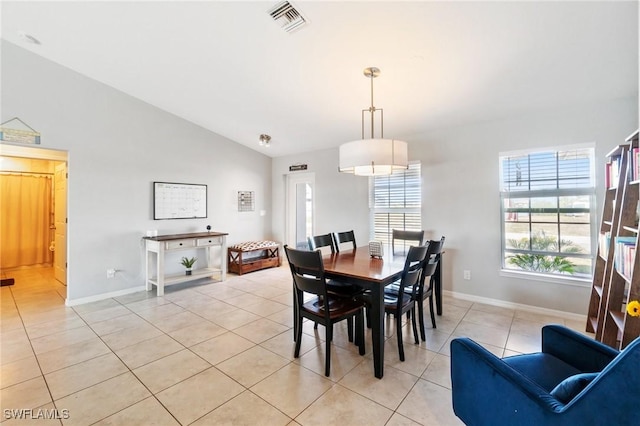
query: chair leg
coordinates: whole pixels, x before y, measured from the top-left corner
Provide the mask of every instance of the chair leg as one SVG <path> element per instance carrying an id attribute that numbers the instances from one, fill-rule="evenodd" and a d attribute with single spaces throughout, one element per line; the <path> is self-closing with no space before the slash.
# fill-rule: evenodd
<path id="1" fill-rule="evenodd" d="M 415 306 L 414 304 L 414 309 L 408 312 L 412 313 L 411 318 L 413 331 L 415 344 L 419 344 L 418 331 L 417 332 L 416 317 L 415 319 L 416 315 Z"/>
<path id="2" fill-rule="evenodd" d="M 367 328 L 371 329 L 372 328 L 371 321 L 370 311 L 369 308 L 365 308 L 365 310 L 366 324 Z"/>
<path id="3" fill-rule="evenodd" d="M 423 341 L 426 341 L 426 334 L 424 320 L 424 303 L 422 299 L 417 301 L 418 307 L 418 316 L 420 328 L 420 334 Z"/>
<path id="4" fill-rule="evenodd" d="M 314 325 L 314 330 L 317 330 L 318 328 L 318 322 L 315 322 Z"/>
<path id="5" fill-rule="evenodd" d="M 365 352 L 365 344 L 364 321 L 364 315 L 362 309 L 356 316 L 356 340 L 359 347 L 359 354 L 364 356 Z"/>
<path id="6" fill-rule="evenodd" d="M 395 319 L 396 319 L 396 325 L 397 341 L 400 361 L 404 362 L 405 361 L 405 357 L 403 348 L 402 329 L 402 320 L 401 322 L 402 317 L 401 315 L 397 315 Z"/>
<path id="7" fill-rule="evenodd" d="M 353 323 L 353 317 L 349 317 L 346 321 L 347 321 L 347 325 L 348 337 L 349 342 L 354 342 Z"/>
<path id="8" fill-rule="evenodd" d="M 297 319 L 296 317 L 297 327 L 295 339 L 295 346 L 294 357 L 297 358 L 299 357 L 301 345 L 302 327 L 302 317 L 300 316 L 299 315 Z"/>
<path id="9" fill-rule="evenodd" d="M 331 349 L 331 345 L 333 330 L 333 324 L 331 323 L 326 325 L 326 347 L 325 352 L 326 350 L 325 363 L 325 376 L 328 377 L 330 376 L 330 367 Z"/>
<path id="10" fill-rule="evenodd" d="M 436 328 L 436 324 L 434 312 L 434 308 L 433 295 L 429 297 L 429 301 L 430 313 L 432 323 L 432 327 L 435 329 Z"/>

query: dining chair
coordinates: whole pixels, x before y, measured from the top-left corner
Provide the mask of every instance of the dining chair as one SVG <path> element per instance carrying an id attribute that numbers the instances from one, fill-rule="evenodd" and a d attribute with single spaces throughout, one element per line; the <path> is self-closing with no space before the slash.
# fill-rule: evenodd
<path id="1" fill-rule="evenodd" d="M 428 250 L 428 246 L 411 246 L 405 260 L 404 268 L 398 286 L 395 290 L 389 286 L 385 287 L 384 294 L 384 307 L 385 313 L 394 315 L 396 322 L 396 328 L 397 342 L 400 361 L 405 361 L 402 334 L 402 316 L 408 312 L 412 325 L 415 343 L 419 344 L 418 332 L 417 330 L 415 310 L 418 288 L 420 284 L 421 273 L 425 265 L 425 260 Z M 358 298 L 364 300 L 368 309 L 372 309 L 371 296 L 368 291 Z"/>
<path id="2" fill-rule="evenodd" d="M 334 243 L 333 237 L 331 233 L 321 235 L 313 236 L 309 236 L 308 239 L 309 250 L 313 251 L 316 250 L 321 249 L 325 247 L 329 247 L 332 254 L 336 252 L 336 249 Z"/>
<path id="3" fill-rule="evenodd" d="M 364 338 L 363 302 L 354 299 L 338 298 L 328 292 L 322 256 L 319 251 L 304 251 L 292 249 L 285 245 L 284 248 L 289 264 L 294 283 L 296 332 L 294 357 L 299 358 L 302 334 L 302 319 L 306 318 L 321 324 L 325 326 L 325 376 L 330 376 L 330 366 L 331 344 L 333 336 L 333 325 L 340 321 L 355 317 L 356 329 L 356 343 L 359 347 L 360 356 L 365 354 Z M 312 294 L 317 297 L 305 301 L 304 293 Z"/>
<path id="4" fill-rule="evenodd" d="M 364 291 L 359 287 L 347 282 L 339 281 L 333 280 L 328 280 L 328 288 L 330 292 L 340 297 L 344 297 L 351 298 L 358 294 L 360 294 Z M 325 247 L 331 247 L 331 253 L 334 254 L 339 251 L 335 242 L 335 237 L 331 234 L 313 236 L 308 238 L 309 246 L 309 250 L 313 251 Z M 355 237 L 353 235 L 353 243 L 355 249 Z M 350 231 L 352 235 L 354 233 Z M 349 234 L 347 232 L 343 234 Z"/>
<path id="5" fill-rule="evenodd" d="M 406 244 L 407 241 L 412 242 L 416 242 L 415 246 L 421 246 L 424 239 L 424 230 L 418 231 L 402 230 L 396 229 L 392 229 L 392 254 L 396 254 L 396 240 L 400 240 L 403 241 L 402 248 L 403 246 L 403 252 L 405 252 Z"/>
<path id="6" fill-rule="evenodd" d="M 364 291 L 359 287 L 347 282 L 332 280 L 327 280 L 327 285 L 328 291 L 337 297 L 347 298 L 351 299 Z M 333 234 L 329 233 L 326 234 L 308 237 L 309 250 L 311 251 L 320 250 L 325 247 L 329 247 L 333 255 L 338 251 L 335 243 Z M 353 342 L 353 324 L 351 320 L 348 320 L 348 328 L 349 340 Z M 317 329 L 318 323 L 316 322 L 313 329 Z"/>
<path id="7" fill-rule="evenodd" d="M 436 326 L 434 308 L 434 293 L 435 275 L 443 249 L 445 238 L 443 235 L 440 240 L 428 240 L 425 244 L 428 250 L 424 261 L 424 265 L 417 292 L 412 295 L 417 305 L 418 310 L 417 314 L 419 323 L 420 334 L 422 341 L 426 341 L 426 333 L 424 321 L 424 301 L 429 298 L 429 307 L 432 326 L 435 330 Z M 387 292 L 395 292 L 399 291 L 399 283 L 394 283 L 386 287 Z M 411 289 L 405 289 L 405 292 L 411 292 Z"/>
<path id="8" fill-rule="evenodd" d="M 340 245 L 344 243 L 351 243 L 351 248 L 356 249 L 356 243 L 354 231 L 350 230 L 351 231 L 339 232 L 333 233 L 334 244 L 337 252 L 341 251 L 340 250 Z"/>

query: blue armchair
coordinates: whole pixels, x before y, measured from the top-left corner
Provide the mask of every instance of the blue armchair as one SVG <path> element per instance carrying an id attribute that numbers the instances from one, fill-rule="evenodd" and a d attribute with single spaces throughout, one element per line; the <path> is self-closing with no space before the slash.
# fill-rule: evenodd
<path id="1" fill-rule="evenodd" d="M 468 338 L 456 338 L 451 343 L 451 371 L 453 408 L 456 415 L 467 425 L 600 425 L 606 424 L 625 425 L 640 425 L 640 338 L 636 339 L 621 352 L 560 325 L 547 325 L 542 328 L 542 352 L 514 356 L 500 359 Z"/>

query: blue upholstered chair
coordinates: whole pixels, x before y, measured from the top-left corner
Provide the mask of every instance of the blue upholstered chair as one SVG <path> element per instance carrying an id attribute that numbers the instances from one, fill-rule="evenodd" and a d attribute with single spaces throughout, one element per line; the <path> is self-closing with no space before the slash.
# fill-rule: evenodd
<path id="1" fill-rule="evenodd" d="M 542 352 L 508 357 L 500 359 L 468 338 L 456 338 L 451 343 L 451 371 L 453 408 L 456 415 L 468 425 L 633 425 L 640 425 L 640 338 L 636 339 L 622 351 L 618 351 L 581 334 L 559 325 L 548 325 L 542 328 Z"/>

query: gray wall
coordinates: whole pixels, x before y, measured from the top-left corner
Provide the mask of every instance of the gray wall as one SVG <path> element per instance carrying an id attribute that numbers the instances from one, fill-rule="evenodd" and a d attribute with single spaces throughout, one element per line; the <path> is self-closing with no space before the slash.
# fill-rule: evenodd
<path id="1" fill-rule="evenodd" d="M 547 279 L 530 279 L 501 274 L 501 260 L 498 159 L 499 152 L 521 149 L 580 143 L 594 143 L 596 147 L 596 161 L 598 192 L 596 211 L 600 214 L 603 190 L 604 155 L 638 128 L 638 97 L 633 97 L 592 105 L 584 105 L 565 109 L 547 110 L 512 118 L 440 130 L 404 138 L 410 143 L 410 160 L 420 160 L 422 164 L 423 188 L 422 222 L 428 238 L 438 239 L 442 235 L 446 236 L 444 263 L 444 289 L 459 293 L 496 300 L 582 314 L 586 314 L 591 283 L 579 282 L 569 284 Z M 274 234 L 283 239 L 284 177 L 289 164 L 306 163 L 317 173 L 318 201 L 316 207 L 317 233 L 330 231 L 332 222 L 339 221 L 341 229 L 358 228 L 358 241 L 368 241 L 367 178 L 337 174 L 338 149 L 329 149 L 322 151 L 276 159 L 273 164 Z M 471 281 L 463 280 L 463 270 L 471 270 Z"/>
<path id="2" fill-rule="evenodd" d="M 209 223 L 214 230 L 228 232 L 230 242 L 271 237 L 271 159 L 259 153 L 40 57 L 3 40 L 1 81 L 2 97 L 2 122 L 16 116 L 43 134 L 41 148 L 68 150 L 68 303 L 96 296 L 138 287 L 144 284 L 142 238 L 148 229 L 156 229 L 162 234 L 203 231 Z M 208 184 L 208 218 L 197 220 L 176 220 L 154 221 L 152 215 L 152 181 Z M 237 194 L 238 190 L 251 190 L 256 192 L 256 211 L 239 213 L 237 209 Z M 114 279 L 105 278 L 108 267 L 120 270 Z M 179 271 L 178 259 L 168 259 L 169 265 Z M 266 210 L 266 217 L 259 216 L 259 210 Z"/>

